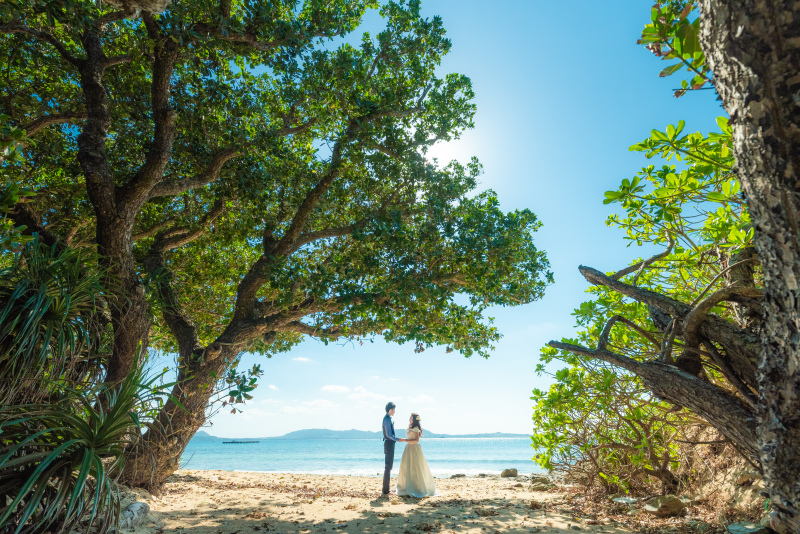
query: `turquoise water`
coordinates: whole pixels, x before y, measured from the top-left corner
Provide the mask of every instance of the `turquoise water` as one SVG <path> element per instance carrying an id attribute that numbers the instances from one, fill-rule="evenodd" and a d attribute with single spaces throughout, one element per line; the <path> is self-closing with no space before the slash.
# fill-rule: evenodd
<path id="1" fill-rule="evenodd" d="M 372 476 L 382 475 L 384 463 L 383 444 L 380 439 L 326 439 L 320 440 L 263 440 L 258 443 L 246 444 L 227 444 L 211 441 L 192 441 L 183 454 L 181 466 L 188 469 L 243 471 Z M 516 468 L 521 475 L 543 471 L 530 460 L 534 453 L 528 438 L 423 438 L 421 445 L 434 477 L 446 477 L 460 472 L 467 475 L 488 474 L 499 474 L 503 469 Z M 393 473 L 397 472 L 405 444 L 397 443 Z"/>

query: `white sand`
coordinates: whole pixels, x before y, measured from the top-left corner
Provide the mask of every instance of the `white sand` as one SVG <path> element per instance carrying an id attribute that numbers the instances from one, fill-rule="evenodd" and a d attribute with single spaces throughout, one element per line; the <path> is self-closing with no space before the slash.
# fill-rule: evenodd
<path id="1" fill-rule="evenodd" d="M 626 531 L 595 521 L 582 521 L 565 513 L 539 509 L 539 503 L 562 501 L 562 495 L 556 492 L 530 492 L 526 478 L 475 478 L 437 479 L 438 496 L 420 499 L 392 496 L 388 499 L 380 497 L 381 478 L 371 477 L 308 475 L 215 471 L 179 470 L 170 480 L 159 497 L 153 497 L 141 491 L 127 496 L 125 503 L 137 498 L 151 505 L 150 522 L 141 528 L 120 530 L 140 534 L 236 534 L 256 532 L 303 533 L 411 533 L 430 532 L 487 534 L 521 532 L 583 531 L 613 533 Z"/>

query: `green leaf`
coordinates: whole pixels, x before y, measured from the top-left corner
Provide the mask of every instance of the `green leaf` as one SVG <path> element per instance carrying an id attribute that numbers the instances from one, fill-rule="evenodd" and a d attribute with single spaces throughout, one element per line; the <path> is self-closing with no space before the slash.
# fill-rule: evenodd
<path id="1" fill-rule="evenodd" d="M 665 68 L 659 73 L 659 77 L 664 77 L 669 76 L 678 71 L 683 65 L 682 61 L 678 63 L 674 64 Z"/>

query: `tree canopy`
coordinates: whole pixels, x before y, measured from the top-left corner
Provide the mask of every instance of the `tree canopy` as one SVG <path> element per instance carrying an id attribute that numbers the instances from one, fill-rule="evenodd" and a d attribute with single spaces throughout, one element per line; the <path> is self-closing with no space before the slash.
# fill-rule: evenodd
<path id="1" fill-rule="evenodd" d="M 500 335 L 485 316 L 487 306 L 524 304 L 539 298 L 552 278 L 545 255 L 533 245 L 532 235 L 541 224 L 530 210 L 503 212 L 493 191 L 476 192 L 481 168 L 477 161 L 441 164 L 427 154 L 431 145 L 455 139 L 472 124 L 475 110 L 470 80 L 461 74 L 438 75 L 439 63 L 450 47 L 440 18 L 423 19 L 418 0 L 383 3 L 365 0 L 286 2 L 176 2 L 160 14 L 115 9 L 92 1 L 6 3 L 0 9 L 0 52 L 8 66 L 3 82 L 5 120 L 29 138 L 17 143 L 27 160 L 5 162 L 12 177 L 35 196 L 22 198 L 11 210 L 11 219 L 52 246 L 97 249 L 100 260 L 85 263 L 86 270 L 103 269 L 106 287 L 120 286 L 124 296 L 105 304 L 114 345 L 105 358 L 108 382 L 119 381 L 129 373 L 138 350 L 148 345 L 179 353 L 178 382 L 158 428 L 174 428 L 173 436 L 148 434 L 138 456 L 149 460 L 128 462 L 128 481 L 156 486 L 176 463 L 182 448 L 201 423 L 215 384 L 233 389 L 234 402 L 246 399 L 259 369 L 238 375 L 234 365 L 243 350 L 268 354 L 288 349 L 304 337 L 360 339 L 380 335 L 391 341 L 413 343 L 418 351 L 437 343 L 466 355 L 486 355 Z M 379 34 L 351 37 L 368 9 L 378 9 L 386 27 Z M 145 469 L 154 453 L 157 475 Z"/>

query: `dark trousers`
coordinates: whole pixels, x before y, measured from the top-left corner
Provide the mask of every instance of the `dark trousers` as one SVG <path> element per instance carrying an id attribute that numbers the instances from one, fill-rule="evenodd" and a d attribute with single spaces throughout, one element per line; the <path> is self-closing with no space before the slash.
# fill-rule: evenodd
<path id="1" fill-rule="evenodd" d="M 384 494 L 388 494 L 390 490 L 390 479 L 394 458 L 396 441 L 386 440 L 384 442 L 385 464 L 382 493 Z"/>

